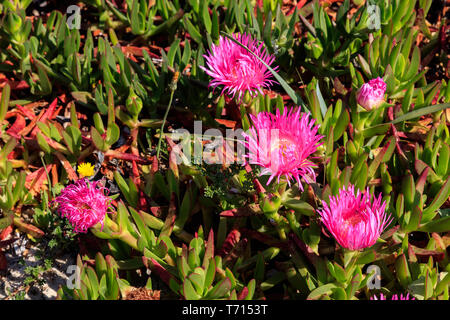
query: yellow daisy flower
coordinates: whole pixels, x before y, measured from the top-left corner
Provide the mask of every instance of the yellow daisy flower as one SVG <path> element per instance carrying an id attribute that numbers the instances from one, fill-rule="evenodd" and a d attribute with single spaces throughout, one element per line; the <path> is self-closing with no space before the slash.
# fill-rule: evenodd
<path id="1" fill-rule="evenodd" d="M 80 175 L 84 177 L 88 177 L 93 175 L 94 173 L 94 167 L 91 163 L 87 162 L 88 163 L 82 163 L 78 165 L 78 169 L 77 170 Z"/>

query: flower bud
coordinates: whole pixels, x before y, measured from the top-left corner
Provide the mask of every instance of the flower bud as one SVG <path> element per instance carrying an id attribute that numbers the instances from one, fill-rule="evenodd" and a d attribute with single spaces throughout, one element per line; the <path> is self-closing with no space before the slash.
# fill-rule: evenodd
<path id="1" fill-rule="evenodd" d="M 126 101 L 126 106 L 128 111 L 132 117 L 136 119 L 142 109 L 143 103 L 141 98 L 135 94 L 134 90 L 130 87 L 130 93 Z"/>
<path id="2" fill-rule="evenodd" d="M 358 104 L 368 111 L 377 108 L 384 100 L 384 96 L 386 89 L 386 83 L 379 77 L 371 80 L 367 83 L 363 84 L 363 86 L 358 90 L 357 95 L 357 100 Z"/>
<path id="3" fill-rule="evenodd" d="M 20 29 L 22 26 L 22 20 L 20 16 L 15 13 L 12 12 L 8 15 L 7 20 L 6 27 L 8 31 L 11 35 L 16 36 L 16 34 Z"/>
<path id="4" fill-rule="evenodd" d="M 250 104 L 252 101 L 253 100 L 251 94 L 247 89 L 244 94 L 243 102 L 246 104 Z"/>
<path id="5" fill-rule="evenodd" d="M 266 215 L 269 214 L 276 214 L 279 209 L 281 205 L 281 198 L 275 195 L 271 194 L 268 195 L 260 194 L 261 199 L 259 204 L 261 209 Z"/>

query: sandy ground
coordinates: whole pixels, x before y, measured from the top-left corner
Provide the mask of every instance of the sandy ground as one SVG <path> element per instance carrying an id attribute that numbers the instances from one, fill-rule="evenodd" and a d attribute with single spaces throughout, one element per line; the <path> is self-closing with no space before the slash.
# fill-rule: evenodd
<path id="1" fill-rule="evenodd" d="M 40 257 L 45 244 L 31 245 L 27 239 L 21 238 L 18 245 L 11 245 L 5 250 L 5 254 L 8 264 L 6 272 L 0 273 L 0 300 L 19 298 L 26 292 L 22 299 L 29 300 L 52 300 L 56 298 L 57 292 L 60 285 L 65 285 L 69 275 L 66 273 L 68 266 L 75 264 L 76 257 L 66 253 L 58 256 L 46 257 L 52 261 L 52 268 L 48 271 L 41 273 L 38 279 L 42 279 L 42 285 L 35 284 L 30 286 L 25 285 L 24 282 L 28 276 L 24 270 L 28 267 L 35 267 L 39 265 L 44 265 L 44 259 Z"/>

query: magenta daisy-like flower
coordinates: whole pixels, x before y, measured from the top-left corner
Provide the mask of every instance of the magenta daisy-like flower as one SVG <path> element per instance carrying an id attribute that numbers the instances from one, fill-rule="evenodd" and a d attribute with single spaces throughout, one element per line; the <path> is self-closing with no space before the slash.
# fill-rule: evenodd
<path id="1" fill-rule="evenodd" d="M 67 217 L 76 232 L 86 233 L 89 228 L 100 222 L 103 228 L 104 218 L 109 208 L 111 208 L 111 199 L 104 192 L 109 192 L 107 188 L 98 185 L 99 181 L 90 182 L 90 181 L 84 178 L 76 181 L 76 182 L 64 188 L 59 196 L 55 198 L 54 202 L 58 204 L 58 210 L 62 217 Z"/>
<path id="2" fill-rule="evenodd" d="M 386 207 L 386 202 L 381 203 L 381 196 L 372 198 L 367 187 L 366 193 L 361 193 L 359 189 L 355 195 L 354 185 L 350 185 L 347 189 L 344 187 L 340 189 L 338 196 L 330 196 L 330 202 L 329 206 L 325 201 L 322 201 L 323 206 L 323 210 L 318 210 L 324 224 L 341 246 L 351 250 L 359 250 L 374 245 L 387 225 L 391 222 L 391 218 L 388 218 L 385 211 Z"/>
<path id="3" fill-rule="evenodd" d="M 405 295 L 401 294 L 400 297 L 396 294 L 394 294 L 391 298 L 391 300 L 415 300 L 414 296 L 413 298 L 412 296 L 411 299 L 408 292 L 407 295 L 403 296 Z M 384 296 L 381 292 L 379 298 L 375 295 L 371 297 L 370 296 L 370 300 L 388 300 L 386 296 Z"/>
<path id="4" fill-rule="evenodd" d="M 244 136 L 246 139 L 244 143 L 250 152 L 247 157 L 250 164 L 257 164 L 263 168 L 261 175 L 271 174 L 267 184 L 269 184 L 275 176 L 280 182 L 280 177 L 284 176 L 290 185 L 290 179 L 294 178 L 299 184 L 300 187 L 303 191 L 303 187 L 300 181 L 301 176 L 308 184 L 315 180 L 316 175 L 313 169 L 316 165 L 307 158 L 314 153 L 321 144 L 319 142 L 323 136 L 317 134 L 319 126 L 315 125 L 315 119 L 309 119 L 309 114 L 301 113 L 299 107 L 295 112 L 293 108 L 286 108 L 282 115 L 278 109 L 275 115 L 268 112 L 261 112 L 256 116 L 250 115 L 253 125 Z"/>
<path id="5" fill-rule="evenodd" d="M 361 88 L 357 91 L 357 102 L 364 108 L 369 111 L 372 109 L 376 108 L 384 101 L 384 97 L 386 89 L 386 83 L 379 77 L 371 80 L 367 83 L 363 84 Z"/>
<path id="6" fill-rule="evenodd" d="M 252 54 L 228 38 L 220 36 L 218 45 L 212 45 L 211 50 L 204 56 L 206 60 L 207 68 L 200 66 L 205 72 L 213 78 L 209 86 L 216 87 L 222 85 L 224 86 L 222 92 L 227 91 L 230 96 L 234 97 L 237 92 L 239 101 L 247 89 L 251 95 L 255 96 L 259 91 L 262 95 L 262 88 L 271 85 L 274 81 L 269 79 L 272 75 L 265 65 Z M 270 66 L 275 59 L 275 55 L 269 55 L 263 44 L 251 38 L 251 36 L 246 34 L 234 34 L 233 38 L 248 48 L 268 65 Z M 278 69 L 275 66 L 274 70 Z"/>

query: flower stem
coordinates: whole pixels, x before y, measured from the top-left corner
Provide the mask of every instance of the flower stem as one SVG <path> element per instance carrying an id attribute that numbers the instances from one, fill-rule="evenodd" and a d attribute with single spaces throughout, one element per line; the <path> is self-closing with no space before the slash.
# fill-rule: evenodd
<path id="1" fill-rule="evenodd" d="M 164 116 L 162 125 L 161 126 L 160 134 L 157 149 L 157 157 L 159 161 L 159 157 L 160 151 L 161 143 L 163 135 L 163 132 L 166 120 L 170 109 L 174 93 L 174 91 L 171 91 L 171 93 L 169 103 Z"/>
<path id="2" fill-rule="evenodd" d="M 172 103 L 174 92 L 176 91 L 178 78 L 179 77 L 179 73 L 180 72 L 176 71 L 169 86 L 171 92 L 170 96 L 169 103 L 164 116 L 162 125 L 161 126 L 159 139 L 157 149 L 157 157 L 159 161 L 159 158 L 161 143 L 163 135 L 163 132 L 167 117 Z"/>
<path id="3" fill-rule="evenodd" d="M 250 127 L 249 118 L 248 120 L 247 112 L 245 106 L 241 104 L 239 107 L 240 112 L 241 116 L 242 126 L 244 131 L 247 131 Z"/>
<path id="4" fill-rule="evenodd" d="M 358 251 L 346 249 L 347 248 L 342 248 L 342 259 L 344 264 L 344 268 L 351 270 L 356 262 L 357 259 L 359 255 L 358 256 Z"/>

